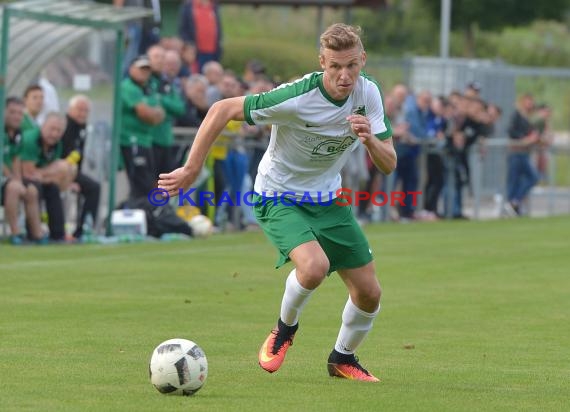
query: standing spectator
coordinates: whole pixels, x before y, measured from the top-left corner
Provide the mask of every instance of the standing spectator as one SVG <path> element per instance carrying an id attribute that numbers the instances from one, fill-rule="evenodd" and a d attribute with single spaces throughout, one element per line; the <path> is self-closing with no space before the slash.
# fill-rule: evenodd
<path id="1" fill-rule="evenodd" d="M 177 119 L 176 122 L 177 126 L 184 127 L 199 127 L 202 121 L 206 116 L 209 106 L 207 101 L 206 92 L 208 85 L 207 79 L 202 75 L 191 75 L 186 81 L 184 85 L 185 107 L 185 114 Z"/>
<path id="2" fill-rule="evenodd" d="M 66 127 L 65 118 L 61 113 L 52 112 L 47 115 L 44 123 L 40 129 L 33 129 L 26 131 L 23 135 L 23 140 L 21 152 L 22 170 L 23 179 L 35 185 L 41 199 L 45 201 L 48 217 L 49 235 L 51 240 L 62 241 L 65 237 L 64 223 L 65 223 L 63 206 L 59 191 L 67 189 L 75 177 L 76 167 L 65 160 L 61 160 L 62 150 L 61 139 Z"/>
<path id="3" fill-rule="evenodd" d="M 222 32 L 218 6 L 214 0 L 185 0 L 180 7 L 178 28 L 179 36 L 183 41 L 192 43 L 196 45 L 199 69 L 201 70 L 206 62 L 211 61 L 220 61 L 222 53 Z"/>
<path id="4" fill-rule="evenodd" d="M 139 55 L 145 53 L 148 48 L 158 42 L 160 38 L 160 33 L 161 13 L 159 0 L 113 0 L 114 7 L 128 7 L 151 8 L 153 11 L 153 16 L 150 18 L 132 21 L 127 24 L 127 44 L 123 64 L 123 73 L 127 76 L 131 62 Z"/>
<path id="5" fill-rule="evenodd" d="M 179 75 L 181 77 L 188 77 L 192 75 L 199 74 L 201 73 L 199 65 L 197 59 L 197 50 L 195 44 L 186 41 L 183 45 L 180 55 L 182 59 L 182 66 Z"/>
<path id="6" fill-rule="evenodd" d="M 427 127 L 427 134 L 430 145 L 427 149 L 428 151 L 426 159 L 427 167 L 427 180 L 424 191 L 424 209 L 430 214 L 429 217 L 433 218 L 438 215 L 438 203 L 440 195 L 444 185 L 445 171 L 443 151 L 446 141 L 447 120 L 446 115 L 449 104 L 443 97 L 433 98 L 428 118 Z"/>
<path id="7" fill-rule="evenodd" d="M 552 111 L 550 107 L 546 104 L 539 104 L 536 108 L 532 123 L 539 133 L 539 140 L 536 155 L 536 164 L 537 170 L 541 179 L 546 180 L 548 173 L 548 164 L 549 160 L 548 155 L 548 149 L 553 141 L 553 137 L 550 124 Z"/>
<path id="8" fill-rule="evenodd" d="M 153 92 L 158 95 L 161 106 L 165 113 L 165 118 L 161 123 L 152 129 L 153 154 L 155 165 L 155 175 L 157 176 L 161 172 L 172 169 L 175 165 L 174 137 L 172 129 L 175 117 L 182 116 L 185 112 L 185 105 L 176 76 L 180 69 L 181 63 L 179 55 L 173 51 L 166 52 L 160 45 L 154 45 L 148 50 L 152 73 L 150 80 L 150 86 Z M 165 66 L 165 60 L 168 53 L 168 74 L 164 72 Z"/>
<path id="9" fill-rule="evenodd" d="M 42 110 L 44 102 L 44 93 L 42 88 L 38 84 L 34 84 L 27 87 L 24 93 L 24 99 L 25 111 L 21 126 L 20 127 L 22 132 L 39 127 L 38 116 Z"/>
<path id="10" fill-rule="evenodd" d="M 2 203 L 11 234 L 10 241 L 13 245 L 23 244 L 24 238 L 18 225 L 18 214 L 19 204 L 23 203 L 25 207 L 26 224 L 29 231 L 28 236 L 33 241 L 43 241 L 38 200 L 38 192 L 35 186 L 31 184 L 24 184 L 22 180 L 20 154 L 22 143 L 22 136 L 20 127 L 24 114 L 24 104 L 19 98 L 9 97 L 6 101 L 4 117 L 5 123 L 4 138 L 3 168 L 0 189 L 2 193 Z"/>
<path id="11" fill-rule="evenodd" d="M 538 132 L 529 121 L 534 108 L 534 100 L 531 94 L 524 94 L 518 100 L 516 109 L 511 118 L 508 134 L 513 144 L 510 148 L 510 152 L 508 156 L 507 193 L 508 202 L 507 207 L 508 211 L 521 215 L 523 202 L 526 198 L 533 186 L 538 182 L 539 178 L 538 174 L 531 162 L 530 155 L 531 150 L 538 141 L 540 137 Z"/>
<path id="12" fill-rule="evenodd" d="M 70 99 L 67 114 L 67 125 L 62 140 L 63 147 L 62 158 L 66 158 L 76 156 L 80 156 L 77 164 L 78 172 L 74 182 L 70 187 L 78 193 L 77 224 L 73 236 L 78 239 L 83 235 L 83 228 L 86 222 L 88 216 L 91 216 L 91 225 L 96 225 L 97 220 L 100 195 L 100 184 L 85 174 L 81 173 L 81 167 L 84 154 L 84 149 L 87 136 L 87 124 L 91 107 L 91 103 L 88 97 L 83 95 L 76 95 Z"/>
<path id="13" fill-rule="evenodd" d="M 59 96 L 55 87 L 48 79 L 44 70 L 41 75 L 38 81 L 38 84 L 42 89 L 44 97 L 43 102 L 42 109 L 37 117 L 37 121 L 39 125 L 43 124 L 43 123 L 48 112 L 59 112 L 60 110 Z"/>
<path id="14" fill-rule="evenodd" d="M 222 99 L 222 94 L 220 86 L 222 80 L 224 76 L 224 71 L 223 66 L 219 63 L 214 61 L 210 61 L 203 66 L 202 72 L 208 81 L 208 87 L 206 93 L 207 101 L 209 106 L 210 106 L 217 101 Z"/>
<path id="15" fill-rule="evenodd" d="M 126 29 L 126 37 L 127 43 L 123 63 L 123 73 L 127 76 L 130 62 L 134 60 L 140 53 L 140 49 L 142 38 L 142 20 L 135 20 L 128 23 Z M 117 7 L 144 7 L 144 0 L 113 0 L 113 5 Z"/>
<path id="16" fill-rule="evenodd" d="M 420 141 L 427 138 L 427 122 L 429 110 L 431 103 L 431 94 L 427 91 L 421 91 L 417 96 L 405 110 L 405 118 L 406 122 L 409 126 L 408 132 L 404 140 L 401 139 L 396 146 L 396 151 L 398 155 L 398 162 L 396 172 L 396 179 L 402 181 L 402 190 L 407 194 L 404 201 L 404 205 L 400 210 L 400 217 L 407 219 L 413 219 L 415 210 L 413 203 L 413 198 L 410 192 L 417 191 L 419 182 L 418 158 L 421 150 Z"/>
<path id="17" fill-rule="evenodd" d="M 120 147 L 130 186 L 130 198 L 146 197 L 155 186 L 155 170 L 152 148 L 152 127 L 161 123 L 166 115 L 160 106 L 156 95 L 148 85 L 151 74 L 151 67 L 147 56 L 142 55 L 133 61 L 129 69 L 129 76 L 121 82 L 121 94 L 122 100 L 121 104 L 122 126 L 120 138 Z"/>

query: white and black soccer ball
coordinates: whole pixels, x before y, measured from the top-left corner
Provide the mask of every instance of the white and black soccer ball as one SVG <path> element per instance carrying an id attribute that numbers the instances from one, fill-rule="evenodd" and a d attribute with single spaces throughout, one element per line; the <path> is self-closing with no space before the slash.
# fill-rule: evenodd
<path id="1" fill-rule="evenodd" d="M 197 215 L 192 217 L 188 223 L 191 228 L 192 228 L 193 236 L 201 238 L 205 238 L 212 234 L 213 229 L 213 225 L 210 219 L 203 215 Z"/>
<path id="2" fill-rule="evenodd" d="M 201 389 L 205 382 L 207 377 L 208 369 L 207 359 L 203 350 L 195 343 L 189 340 L 177 338 L 165 341 L 160 344 L 154 349 L 149 366 L 149 373 L 151 382 L 158 391 L 164 394 L 191 396 Z"/>

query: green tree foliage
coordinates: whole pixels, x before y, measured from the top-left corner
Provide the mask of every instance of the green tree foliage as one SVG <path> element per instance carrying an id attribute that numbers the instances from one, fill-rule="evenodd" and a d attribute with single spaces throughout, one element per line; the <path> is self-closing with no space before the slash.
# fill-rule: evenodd
<path id="1" fill-rule="evenodd" d="M 570 6 L 570 0 L 550 0 L 546 1 L 528 0 L 452 0 L 452 29 L 462 29 L 474 25 L 486 30 L 493 30 L 508 26 L 516 26 L 523 25 L 538 19 L 548 19 L 561 21 L 565 19 L 565 12 Z M 435 20 L 439 21 L 441 10 L 441 0 L 421 0 Z"/>
<path id="2" fill-rule="evenodd" d="M 353 23 L 359 25 L 363 28 L 367 50 L 385 55 L 395 56 L 400 55 L 404 52 L 412 54 L 435 54 L 438 48 L 438 28 L 437 23 L 429 14 L 429 10 L 421 3 L 402 0 L 394 0 L 387 9 L 355 9 Z"/>

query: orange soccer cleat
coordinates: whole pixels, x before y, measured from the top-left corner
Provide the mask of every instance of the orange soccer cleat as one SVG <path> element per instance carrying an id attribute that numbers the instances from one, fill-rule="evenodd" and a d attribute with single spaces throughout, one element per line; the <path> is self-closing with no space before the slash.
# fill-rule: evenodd
<path id="1" fill-rule="evenodd" d="M 349 355 L 340 353 L 335 350 L 333 350 L 328 360 L 328 371 L 330 376 L 352 380 L 356 380 L 370 382 L 378 382 L 381 380 L 374 376 L 361 366 L 353 353 Z"/>
<path id="2" fill-rule="evenodd" d="M 259 365 L 265 370 L 272 373 L 278 370 L 283 363 L 287 350 L 293 343 L 293 339 L 295 335 L 298 325 L 290 326 L 285 325 L 280 319 L 277 325 L 271 332 L 262 345 L 259 352 Z"/>

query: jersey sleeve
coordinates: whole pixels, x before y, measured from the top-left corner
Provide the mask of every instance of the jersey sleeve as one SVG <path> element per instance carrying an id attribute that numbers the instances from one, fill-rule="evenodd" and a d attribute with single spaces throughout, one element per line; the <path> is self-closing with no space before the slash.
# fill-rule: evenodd
<path id="1" fill-rule="evenodd" d="M 128 84 L 123 84 L 123 87 L 121 91 L 121 96 L 123 105 L 127 108 L 133 110 L 140 103 L 144 102 L 145 96 L 140 88 L 136 87 L 132 87 Z"/>
<path id="2" fill-rule="evenodd" d="M 34 162 L 34 164 L 38 162 L 39 158 L 39 147 L 37 142 L 38 134 L 39 130 L 32 129 L 23 133 L 22 138 L 22 142 L 19 155 L 21 160 L 25 162 L 28 161 Z"/>
<path id="3" fill-rule="evenodd" d="M 368 117 L 371 127 L 371 131 L 378 139 L 385 140 L 392 136 L 392 131 L 390 122 L 388 118 L 385 114 L 382 92 L 377 82 L 371 79 L 369 79 L 367 94 L 367 101 L 366 106 L 368 109 L 366 115 Z"/>

